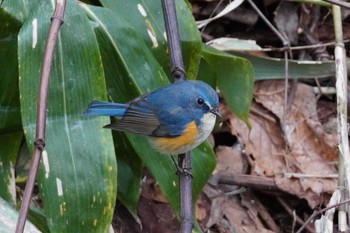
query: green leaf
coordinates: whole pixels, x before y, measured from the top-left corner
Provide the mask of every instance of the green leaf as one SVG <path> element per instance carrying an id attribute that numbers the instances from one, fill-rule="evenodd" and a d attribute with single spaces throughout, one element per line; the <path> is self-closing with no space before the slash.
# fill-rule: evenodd
<path id="1" fill-rule="evenodd" d="M 91 7 L 82 4 L 82 6 L 96 26 L 95 30 L 99 41 L 106 76 L 110 99 L 115 102 L 126 102 L 140 95 L 156 89 L 169 83 L 169 82 L 162 68 L 153 55 L 150 49 L 139 35 L 129 23 L 110 10 L 96 7 Z M 177 177 L 175 174 L 176 170 L 170 157 L 156 152 L 150 145 L 144 136 L 126 133 L 128 140 L 142 161 L 157 181 L 161 189 L 175 210 L 179 213 L 179 201 Z M 198 149 L 194 150 L 192 154 L 193 172 L 194 177 L 193 186 L 194 199 L 195 201 L 199 194 L 215 166 L 215 160 L 212 150 L 205 144 Z M 123 151 L 116 151 L 118 158 Z M 116 134 L 122 134 L 120 131 Z"/>
<path id="2" fill-rule="evenodd" d="M 134 150 L 132 146 L 124 134 L 118 132 L 114 132 L 115 149 L 118 154 L 117 158 L 118 166 L 118 198 L 134 217 L 137 218 L 137 205 L 139 198 L 141 190 L 141 175 L 142 163 Z"/>
<path id="3" fill-rule="evenodd" d="M 4 199 L 10 203 L 14 205 L 16 204 L 16 200 L 15 177 L 15 168 L 16 160 L 20 145 L 22 140 L 23 134 L 22 132 L 17 132 L 13 133 L 5 134 L 0 134 L 0 148 L 1 152 L 0 161 L 0 187 L 2 187 L 0 190 L 0 196 Z"/>
<path id="4" fill-rule="evenodd" d="M 9 204 L 1 198 L 0 199 L 0 226 L 1 232 L 15 232 L 16 225 L 18 217 L 18 213 L 14 208 L 14 207 Z M 40 232 L 31 222 L 27 221 L 24 229 L 24 233 L 38 233 Z"/>
<path id="5" fill-rule="evenodd" d="M 35 225 L 40 231 L 45 233 L 45 232 L 49 233 L 50 231 L 50 230 L 47 224 L 46 217 L 43 211 L 43 209 L 32 206 L 31 206 L 29 210 L 28 215 L 27 217 L 29 221 Z"/>
<path id="6" fill-rule="evenodd" d="M 18 84 L 18 73 L 17 50 L 17 34 L 20 28 L 20 23 L 1 7 L 0 12 L 0 91 L 0 173 L 0 196 L 15 206 L 16 202 L 15 177 L 15 164 L 19 148 L 23 135 L 21 127 L 21 120 L 19 103 Z"/>
<path id="7" fill-rule="evenodd" d="M 38 184 L 40 188 L 48 224 L 51 232 L 106 232 L 111 222 L 116 195 L 116 161 L 111 133 L 99 127 L 107 123 L 107 119 L 86 117 L 81 113 L 92 99 L 104 99 L 106 94 L 101 58 L 96 38 L 93 30 L 88 19 L 73 0 L 69 0 L 66 7 L 65 22 L 60 30 L 52 66 L 47 109 L 46 146 L 42 156 L 42 162 L 38 175 Z M 21 105 L 23 124 L 28 145 L 32 149 L 35 132 L 36 112 L 35 106 L 38 88 L 38 80 L 41 62 L 51 15 L 53 11 L 53 3 L 47 0 L 37 4 L 22 28 L 19 35 L 19 64 Z M 31 5 L 31 0 L 26 2 Z"/>
<path id="8" fill-rule="evenodd" d="M 37 7 L 37 5 L 41 3 L 41 0 L 24 1 L 20 1 L 8 0 L 4 0 L 1 4 L 1 8 L 6 12 L 7 12 L 15 19 L 19 22 L 22 23 L 28 18 L 30 13 Z M 13 3 L 15 2 L 16 4 Z"/>
<path id="9" fill-rule="evenodd" d="M 0 78 L 0 125 L 0 134 L 3 133 L 10 132 L 14 130 L 21 130 L 21 123 L 19 102 L 18 85 L 18 73 L 17 50 L 17 34 L 19 30 L 20 26 L 19 22 L 17 21 L 1 8 L 0 9 Z"/>
<path id="10" fill-rule="evenodd" d="M 297 78 L 324 78 L 334 76 L 335 70 L 335 63 L 332 61 L 327 62 L 315 61 L 304 61 L 288 60 L 289 70 L 288 76 L 292 79 Z M 279 59 L 266 57 L 259 57 L 247 54 L 240 53 L 236 52 L 231 52 L 232 54 L 248 59 L 252 64 L 254 69 L 255 75 L 255 80 L 274 79 L 285 79 L 285 62 L 283 59 Z M 348 62 L 348 70 L 350 66 L 350 62 Z"/>
<path id="11" fill-rule="evenodd" d="M 215 80 L 221 94 L 230 108 L 237 116 L 246 121 L 249 111 L 253 94 L 254 74 L 253 68 L 251 64 L 248 60 L 225 53 L 205 45 L 204 45 L 201 65 L 200 69 L 199 78 L 205 80 L 209 83 L 211 83 Z"/>
<path id="12" fill-rule="evenodd" d="M 162 66 L 166 74 L 170 75 L 169 55 L 165 35 L 165 31 L 164 20 L 162 10 L 161 1 L 127 0 L 129 1 L 119 0 L 101 0 L 102 5 L 107 8 L 110 8 L 117 15 L 127 21 L 145 42 L 147 47 L 152 51 L 160 65 Z M 201 38 L 196 25 L 191 11 L 185 1 L 180 1 L 176 0 L 176 10 L 178 21 L 180 38 L 187 78 L 190 79 L 195 79 L 197 75 L 198 65 L 201 54 Z"/>
<path id="13" fill-rule="evenodd" d="M 273 79 L 285 79 L 285 63 L 284 59 L 273 58 L 269 57 L 257 56 L 245 53 L 245 51 L 253 50 L 258 51 L 262 49 L 256 45 L 255 41 L 247 40 L 241 40 L 234 38 L 222 38 L 211 41 L 210 45 L 215 48 L 221 51 L 225 51 L 236 56 L 242 57 L 248 59 L 253 65 L 256 80 Z M 335 63 L 332 61 L 304 61 L 288 60 L 289 72 L 288 74 L 289 78 L 318 78 L 329 77 L 334 76 L 335 70 Z M 350 61 L 347 62 L 348 69 L 350 69 Z"/>

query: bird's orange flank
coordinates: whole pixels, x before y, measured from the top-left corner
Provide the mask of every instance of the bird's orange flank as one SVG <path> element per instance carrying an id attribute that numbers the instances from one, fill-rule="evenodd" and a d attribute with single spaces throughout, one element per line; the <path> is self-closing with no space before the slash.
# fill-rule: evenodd
<path id="1" fill-rule="evenodd" d="M 186 125 L 185 129 L 182 135 L 176 137 L 170 138 L 157 138 L 157 139 L 153 141 L 155 147 L 162 151 L 176 151 L 180 148 L 185 147 L 191 145 L 193 145 L 198 134 L 198 130 L 194 120 Z"/>

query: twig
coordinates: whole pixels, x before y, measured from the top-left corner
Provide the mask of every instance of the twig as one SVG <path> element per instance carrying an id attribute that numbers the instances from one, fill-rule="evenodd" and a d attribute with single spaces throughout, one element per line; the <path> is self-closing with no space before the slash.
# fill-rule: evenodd
<path id="1" fill-rule="evenodd" d="M 281 123 L 284 123 L 287 115 L 288 105 L 288 79 L 289 73 L 288 56 L 288 52 L 290 52 L 289 47 L 290 47 L 290 43 L 287 37 L 286 37 L 279 32 L 273 25 L 264 15 L 255 4 L 252 0 L 248 0 L 248 1 L 251 6 L 257 13 L 265 23 L 277 36 L 281 41 L 283 45 L 286 50 L 284 50 L 285 71 L 285 88 L 284 111 L 283 122 Z"/>
<path id="2" fill-rule="evenodd" d="M 271 178 L 259 176 L 240 174 L 232 174 L 234 173 L 229 174 L 225 172 L 219 172 L 210 178 L 209 183 L 213 184 L 214 185 L 220 184 L 231 185 L 235 185 L 253 188 L 254 189 L 262 190 L 275 191 L 281 191 L 277 186 L 273 178 Z"/>
<path id="3" fill-rule="evenodd" d="M 295 211 L 290 208 L 284 200 L 279 197 L 277 197 L 278 202 L 279 202 L 286 211 L 291 215 L 295 216 L 296 221 L 301 225 L 305 224 L 304 223 L 304 222 L 300 217 L 295 214 Z M 309 225 L 304 226 L 306 227 L 309 232 L 315 232 L 315 230 Z"/>
<path id="4" fill-rule="evenodd" d="M 302 231 L 306 226 L 309 222 L 319 215 L 328 210 L 332 208 L 334 208 L 340 206 L 344 204 L 350 203 L 350 199 L 347 199 L 343 201 L 333 205 L 327 207 L 313 213 L 305 222 L 298 230 L 296 233 L 301 233 Z"/>
<path id="5" fill-rule="evenodd" d="M 21 233 L 23 232 L 30 203 L 31 197 L 39 164 L 42 151 L 44 150 L 45 144 L 45 135 L 46 113 L 48 90 L 49 79 L 55 46 L 58 34 L 60 28 L 63 23 L 64 13 L 66 4 L 66 0 L 57 0 L 55 10 L 51 18 L 51 22 L 48 34 L 47 41 L 44 52 L 42 65 L 41 68 L 41 72 L 39 92 L 37 102 L 37 111 L 36 130 L 36 134 L 34 144 L 34 150 L 30 167 L 27 181 L 16 227 L 16 233 Z"/>
<path id="6" fill-rule="evenodd" d="M 333 208 L 326 211 L 325 212 L 319 219 L 315 220 L 314 224 L 315 226 L 316 232 L 333 232 L 334 224 L 334 215 L 336 210 L 337 209 Z M 341 198 L 341 193 L 340 189 L 336 189 L 333 193 L 331 197 L 327 206 L 330 206 L 339 203 Z M 342 232 L 346 232 L 346 229 L 342 230 L 344 231 L 339 231 Z M 339 219 L 338 218 L 338 223 L 342 222 Z M 340 205 L 339 210 L 341 207 Z"/>
<path id="7" fill-rule="evenodd" d="M 209 16 L 209 19 L 211 19 L 215 13 L 216 12 L 223 2 L 223 0 L 220 0 L 219 2 L 215 7 Z M 206 24 L 202 27 L 201 32 L 202 35 L 203 33 L 204 32 L 206 28 L 209 23 L 208 21 L 208 24 Z"/>
<path id="8" fill-rule="evenodd" d="M 317 178 L 330 179 L 334 179 L 338 178 L 338 174 L 310 174 L 294 173 L 284 173 L 284 177 L 291 178 Z"/>
<path id="9" fill-rule="evenodd" d="M 272 52 L 270 51 L 281 52 L 285 51 L 304 50 L 315 49 L 317 48 L 335 46 L 336 44 L 336 42 L 323 42 L 325 43 L 320 43 L 308 45 L 295 46 L 287 47 L 270 47 L 253 49 L 249 49 L 248 51 L 254 52 L 256 51 L 257 52 L 261 51 L 266 52 Z M 219 39 L 216 39 L 209 41 L 205 44 L 216 46 L 216 45 L 220 45 L 222 43 Z M 349 39 L 347 39 L 342 42 L 346 43 L 349 43 L 350 41 Z M 242 50 L 238 49 L 238 51 L 247 51 L 247 50 Z"/>
<path id="10" fill-rule="evenodd" d="M 210 16 L 208 19 L 197 21 L 196 22 L 198 29 L 199 29 L 205 26 L 211 22 L 229 13 L 241 5 L 244 1 L 245 0 L 236 0 L 231 2 L 220 12 L 215 16 L 211 18 Z"/>
<path id="11" fill-rule="evenodd" d="M 345 8 L 350 9 L 350 4 L 344 1 L 334 0 L 322 0 L 328 3 L 330 3 L 340 7 L 344 7 Z"/>
<path id="12" fill-rule="evenodd" d="M 349 188 L 350 186 L 350 159 L 348 134 L 347 111 L 347 79 L 346 56 L 345 47 L 343 41 L 342 23 L 340 7 L 333 5 L 332 8 L 335 36 L 336 43 L 335 52 L 336 76 L 336 83 L 337 105 L 337 122 L 339 149 L 339 177 L 338 182 L 340 187 L 345 187 L 345 189 L 342 196 L 349 196 L 350 192 Z M 349 215 L 349 210 L 347 206 L 347 210 L 343 209 L 339 210 L 340 221 L 345 220 L 341 216 L 345 215 L 347 211 Z M 346 225 L 346 222 L 340 222 L 338 226 L 342 226 Z"/>
<path id="13" fill-rule="evenodd" d="M 185 72 L 181 50 L 179 34 L 174 0 L 162 0 L 162 5 L 166 31 L 169 51 L 171 67 L 171 76 L 174 82 L 178 82 L 185 79 Z M 192 185 L 191 166 L 191 162 L 190 151 L 185 154 L 178 155 L 178 165 L 183 170 L 179 174 L 180 204 L 180 233 L 191 233 L 193 228 L 192 211 Z"/>

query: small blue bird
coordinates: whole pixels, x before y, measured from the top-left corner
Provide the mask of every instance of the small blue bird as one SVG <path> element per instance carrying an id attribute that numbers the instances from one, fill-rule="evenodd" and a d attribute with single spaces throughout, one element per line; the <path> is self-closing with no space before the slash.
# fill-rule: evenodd
<path id="1" fill-rule="evenodd" d="M 216 116 L 220 116 L 218 109 L 219 102 L 217 92 L 207 84 L 201 81 L 186 80 L 165 86 L 145 95 L 140 96 L 125 104 L 105 102 L 103 101 L 92 101 L 83 114 L 91 115 L 122 117 L 116 122 L 103 127 L 121 131 L 126 131 L 138 134 L 146 135 L 153 147 L 163 153 L 172 155 L 184 153 L 193 149 L 203 142 L 210 134 L 215 124 Z"/>

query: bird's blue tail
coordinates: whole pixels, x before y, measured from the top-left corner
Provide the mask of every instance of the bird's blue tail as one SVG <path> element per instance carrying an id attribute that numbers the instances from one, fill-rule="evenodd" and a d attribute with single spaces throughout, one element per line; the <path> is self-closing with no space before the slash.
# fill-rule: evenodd
<path id="1" fill-rule="evenodd" d="M 128 104 L 111 103 L 111 102 L 100 101 L 94 100 L 89 104 L 87 109 L 84 112 L 85 115 L 89 115 L 106 116 L 111 116 L 122 117 L 124 114 L 128 105 Z"/>

